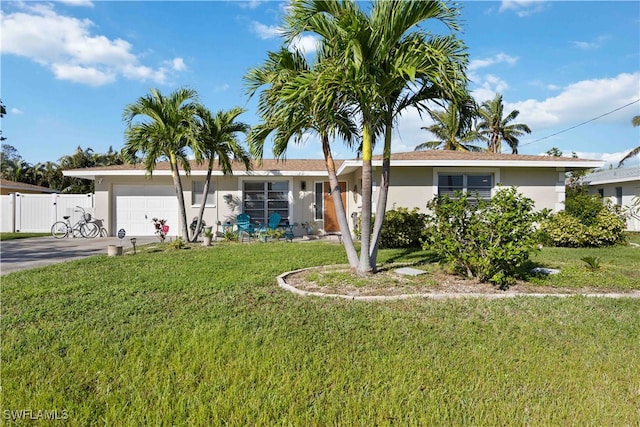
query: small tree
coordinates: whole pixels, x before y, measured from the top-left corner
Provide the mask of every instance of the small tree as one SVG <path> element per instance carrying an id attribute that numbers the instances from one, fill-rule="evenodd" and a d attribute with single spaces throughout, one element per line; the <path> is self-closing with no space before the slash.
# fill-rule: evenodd
<path id="1" fill-rule="evenodd" d="M 427 206 L 432 212 L 429 216 L 426 241 L 423 247 L 435 251 L 444 263 L 452 265 L 456 271 L 469 277 L 491 282 L 503 289 L 514 283 L 521 268 L 536 245 L 534 224 L 538 217 L 533 211 L 533 201 L 518 193 L 515 188 L 505 188 L 499 190 L 489 202 L 458 192 L 455 199 L 444 196 L 437 196 Z"/>

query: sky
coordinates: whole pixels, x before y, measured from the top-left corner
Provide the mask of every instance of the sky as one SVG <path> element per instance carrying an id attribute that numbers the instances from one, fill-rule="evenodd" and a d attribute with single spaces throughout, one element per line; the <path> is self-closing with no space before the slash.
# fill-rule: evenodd
<path id="1" fill-rule="evenodd" d="M 28 163 L 56 161 L 80 147 L 104 154 L 110 147 L 119 151 L 125 143 L 123 109 L 156 87 L 165 95 L 183 86 L 197 90 L 200 101 L 214 113 L 238 106 L 248 110 L 238 119 L 251 125 L 259 124 L 256 97 L 249 99 L 243 78 L 247 71 L 262 64 L 270 52 L 282 47 L 281 27 L 288 3 L 284 1 L 103 1 L 75 0 L 40 2 L 3 0 L 0 4 L 0 96 L 8 112 L 1 122 L 2 134 Z M 640 114 L 640 1 L 555 1 L 508 0 L 459 2 L 461 31 L 455 34 L 466 43 L 469 60 L 468 73 L 472 95 L 480 104 L 502 93 L 506 113 L 517 109 L 520 113 L 515 122 L 527 124 L 533 132 L 520 138 L 520 154 L 544 154 L 554 146 L 568 156 L 575 152 L 579 157 L 616 163 L 629 151 L 640 144 L 640 127 L 632 127 L 632 117 Z M 415 146 L 433 138 L 423 127 L 432 123 L 412 110 L 404 112 L 393 133 L 393 152 L 413 151 Z M 299 145 L 290 145 L 286 158 L 322 158 L 321 146 L 313 135 Z M 355 153 L 339 141 L 333 144 L 334 158 L 355 158 Z M 311 35 L 305 35 L 294 42 L 312 56 L 316 45 Z M 438 22 L 426 22 L 423 27 L 437 35 L 449 32 Z M 640 155 L 624 165 L 640 167 Z M 265 158 L 274 157 L 267 146 Z"/>

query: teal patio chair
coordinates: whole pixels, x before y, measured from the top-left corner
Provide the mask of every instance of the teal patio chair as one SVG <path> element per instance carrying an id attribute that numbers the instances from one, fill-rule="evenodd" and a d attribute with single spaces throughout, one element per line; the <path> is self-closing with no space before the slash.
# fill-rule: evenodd
<path id="1" fill-rule="evenodd" d="M 243 242 L 244 235 L 246 234 L 250 237 L 254 237 L 255 233 L 255 226 L 251 223 L 249 214 L 242 213 L 236 216 L 236 220 L 237 230 L 239 241 Z"/>
<path id="2" fill-rule="evenodd" d="M 274 212 L 269 216 L 267 226 L 260 226 L 257 233 L 257 238 L 262 239 L 266 242 L 270 230 L 276 230 L 279 226 L 281 219 L 281 215 Z"/>

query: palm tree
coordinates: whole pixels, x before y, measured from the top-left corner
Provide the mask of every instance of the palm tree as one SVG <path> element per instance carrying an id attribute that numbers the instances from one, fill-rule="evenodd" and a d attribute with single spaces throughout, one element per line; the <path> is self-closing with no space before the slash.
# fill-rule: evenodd
<path id="1" fill-rule="evenodd" d="M 637 147 L 633 149 L 622 158 L 617 167 L 621 167 L 625 161 L 631 158 L 640 154 L 640 146 Z M 640 126 L 640 116 L 634 116 L 632 120 L 632 124 L 635 128 L 636 127 Z"/>
<path id="2" fill-rule="evenodd" d="M 224 175 L 233 173 L 232 163 L 237 160 L 244 165 L 246 170 L 250 170 L 250 159 L 249 154 L 241 145 L 237 138 L 238 133 L 248 133 L 250 129 L 249 125 L 235 121 L 239 115 L 246 111 L 236 106 L 228 111 L 219 111 L 215 116 L 201 105 L 198 110 L 199 122 L 199 131 L 197 143 L 192 148 L 198 162 L 207 161 L 207 173 L 203 191 L 203 196 L 192 241 L 196 239 L 201 226 L 213 168 L 216 158 Z"/>
<path id="3" fill-rule="evenodd" d="M 344 104 L 341 94 L 337 91 L 325 91 L 324 81 L 328 74 L 322 71 L 330 60 L 329 56 L 319 55 L 313 68 L 308 64 L 303 54 L 295 49 L 282 48 L 277 52 L 269 52 L 267 61 L 260 67 L 250 70 L 245 79 L 248 84 L 248 93 L 252 97 L 259 88 L 266 86 L 259 98 L 259 113 L 263 122 L 253 128 L 250 137 L 250 145 L 252 153 L 260 162 L 263 158 L 264 146 L 267 137 L 273 134 L 273 153 L 276 158 L 284 158 L 289 142 L 300 143 L 308 130 L 319 134 L 337 216 L 350 265 L 355 269 L 358 263 L 358 256 L 349 230 L 336 173 L 336 168 L 330 145 L 330 139 L 338 135 L 350 146 L 358 131 L 351 119 L 352 111 Z"/>
<path id="4" fill-rule="evenodd" d="M 439 1 L 392 2 L 383 0 L 375 1 L 370 14 L 361 11 L 353 0 L 340 2 L 316 0 L 294 2 L 288 16 L 286 34 L 290 41 L 304 32 L 314 33 L 322 38 L 322 53 L 330 58 L 324 93 L 341 92 L 357 110 L 360 119 L 362 171 L 362 230 L 360 259 L 357 269 L 358 273 L 374 272 L 378 242 L 386 208 L 390 168 L 392 127 L 404 108 L 417 105 L 426 108 L 425 101 L 435 98 L 457 99 L 462 96 L 460 88 L 466 81 L 463 70 L 467 58 L 462 45 L 454 36 L 436 37 L 420 29 L 420 25 L 429 18 L 439 21 L 453 30 L 457 29 L 455 9 L 449 8 Z M 374 230 L 370 231 L 372 216 L 372 155 L 376 134 L 384 134 L 383 169 Z"/>
<path id="5" fill-rule="evenodd" d="M 488 144 L 488 151 L 494 153 L 500 153 L 502 140 L 506 141 L 511 148 L 513 154 L 517 154 L 519 141 L 518 137 L 526 133 L 531 133 L 531 129 L 525 124 L 508 124 L 519 116 L 519 110 L 514 110 L 504 117 L 504 108 L 502 95 L 497 93 L 494 99 L 489 101 L 484 102 L 479 110 L 481 120 L 478 124 L 478 130 Z"/>
<path id="6" fill-rule="evenodd" d="M 124 158 L 131 163 L 136 162 L 138 153 L 143 154 L 143 163 L 148 174 L 152 174 L 157 162 L 165 159 L 169 164 L 179 206 L 181 219 L 182 236 L 185 241 L 189 240 L 187 221 L 182 182 L 180 176 L 180 167 L 188 174 L 190 170 L 190 166 L 187 156 L 187 147 L 197 145 L 198 131 L 198 115 L 199 109 L 197 91 L 186 88 L 181 88 L 166 96 L 162 95 L 158 89 L 151 89 L 149 94 L 139 98 L 133 103 L 126 106 L 123 115 L 123 120 L 128 124 L 125 132 L 126 142 L 122 152 Z"/>
<path id="7" fill-rule="evenodd" d="M 415 151 L 443 148 L 443 150 L 464 151 L 483 151 L 483 148 L 470 144 L 474 141 L 478 139 L 478 134 L 472 129 L 473 116 L 474 110 L 463 107 L 458 107 L 456 103 L 450 102 L 444 110 L 430 112 L 430 116 L 434 120 L 434 124 L 427 127 L 421 127 L 421 129 L 431 132 L 437 139 L 419 144 L 415 147 Z"/>
<path id="8" fill-rule="evenodd" d="M 0 100 L 0 118 L 4 117 L 6 114 L 6 108 L 1 99 Z M 2 130 L 0 130 L 0 141 L 3 141 L 7 139 L 3 136 L 2 135 Z"/>

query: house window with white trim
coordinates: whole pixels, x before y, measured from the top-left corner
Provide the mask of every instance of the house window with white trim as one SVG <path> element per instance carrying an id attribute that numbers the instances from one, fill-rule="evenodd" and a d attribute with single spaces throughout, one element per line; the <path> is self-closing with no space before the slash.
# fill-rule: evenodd
<path id="1" fill-rule="evenodd" d="M 314 201 L 314 220 L 323 220 L 324 206 L 324 194 L 323 189 L 324 187 L 323 182 L 315 182 Z"/>
<path id="2" fill-rule="evenodd" d="M 280 214 L 283 222 L 288 220 L 289 212 L 289 181 L 274 181 L 270 182 L 254 181 L 245 181 L 243 184 L 243 199 L 242 206 L 243 212 L 249 215 L 252 223 L 266 224 L 270 215 L 276 212 Z"/>
<path id="3" fill-rule="evenodd" d="M 623 199 L 622 188 L 623 187 L 615 187 L 615 198 L 617 206 L 622 206 Z"/>
<path id="4" fill-rule="evenodd" d="M 192 206 L 201 206 L 203 198 L 204 184 L 206 183 L 203 181 L 192 181 Z M 215 200 L 214 187 L 212 183 L 210 183 L 207 194 L 206 202 L 205 206 L 214 207 L 215 205 Z"/>
<path id="5" fill-rule="evenodd" d="M 491 199 L 491 191 L 493 187 L 493 174 L 452 173 L 440 173 L 438 176 L 438 195 L 442 196 L 446 195 L 453 198 L 458 191 L 468 194 L 472 197 L 478 196 L 479 198 L 487 201 Z"/>

